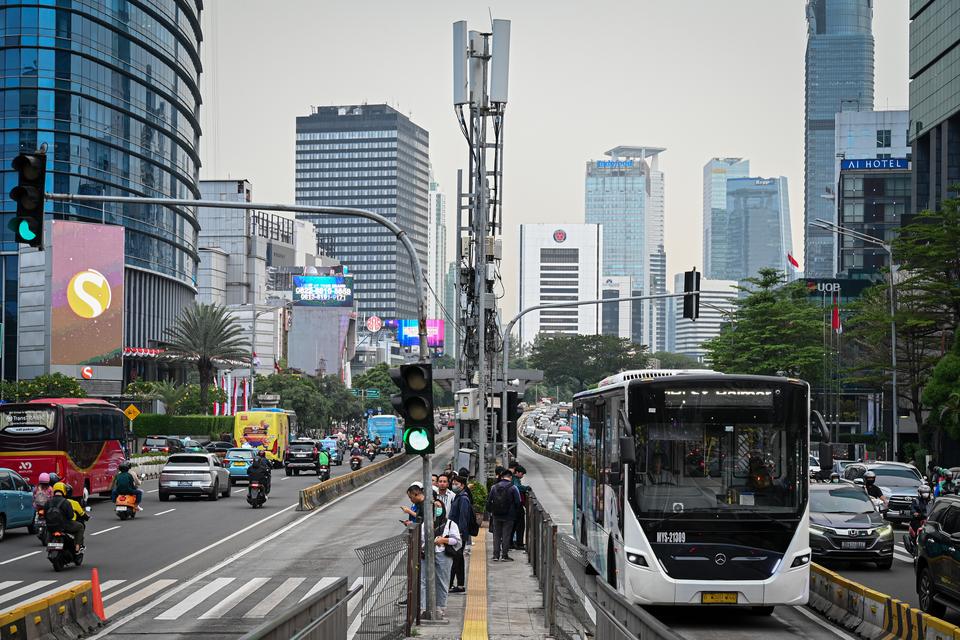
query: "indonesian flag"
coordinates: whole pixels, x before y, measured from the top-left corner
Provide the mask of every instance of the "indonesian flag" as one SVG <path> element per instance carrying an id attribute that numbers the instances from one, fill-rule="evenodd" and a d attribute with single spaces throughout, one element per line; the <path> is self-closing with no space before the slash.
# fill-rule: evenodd
<path id="1" fill-rule="evenodd" d="M 221 378 L 221 388 L 225 395 L 225 400 L 223 406 L 222 415 L 232 415 L 231 411 L 231 407 L 230 396 L 228 389 L 227 379 L 224 375 Z"/>
<path id="2" fill-rule="evenodd" d="M 218 399 L 213 403 L 213 412 L 215 416 L 221 415 L 221 405 Z M 214 395 L 218 398 L 217 392 L 219 388 L 217 378 L 215 374 L 213 382 Z"/>
<path id="3" fill-rule="evenodd" d="M 832 321 L 832 329 L 838 334 L 842 334 L 843 330 L 840 315 L 839 300 L 839 296 L 835 295 L 833 300 Z"/>
<path id="4" fill-rule="evenodd" d="M 237 380 L 234 378 L 232 388 L 232 408 L 233 410 L 231 415 L 236 415 L 238 408 L 238 387 Z"/>
<path id="5" fill-rule="evenodd" d="M 242 383 L 242 387 L 243 411 L 249 411 L 248 396 L 248 382 L 247 378 L 243 378 Z"/>
<path id="6" fill-rule="evenodd" d="M 252 357 L 252 363 L 254 367 L 256 367 L 260 366 L 261 362 L 260 358 L 257 356 L 256 352 L 253 352 Z"/>
<path id="7" fill-rule="evenodd" d="M 276 373 L 282 373 L 282 370 L 277 360 L 275 360 L 273 365 Z"/>
<path id="8" fill-rule="evenodd" d="M 800 268 L 800 264 L 792 254 L 789 251 L 787 255 L 788 261 L 793 268 L 798 269 Z"/>

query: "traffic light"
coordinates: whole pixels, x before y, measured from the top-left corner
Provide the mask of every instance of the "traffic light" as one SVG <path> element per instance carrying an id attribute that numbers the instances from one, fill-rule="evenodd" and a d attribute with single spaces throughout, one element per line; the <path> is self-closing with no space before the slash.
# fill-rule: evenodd
<path id="1" fill-rule="evenodd" d="M 402 365 L 397 369 L 390 369 L 391 377 L 402 393 L 391 397 L 392 404 L 404 419 L 403 441 L 406 453 L 423 455 L 435 453 L 434 405 L 432 374 L 432 365 L 428 363 Z"/>
<path id="2" fill-rule="evenodd" d="M 688 293 L 695 292 L 695 295 L 685 295 L 683 299 L 683 318 L 692 320 L 696 320 L 699 316 L 700 296 L 700 286 L 701 274 L 694 269 L 684 273 L 684 294 Z"/>
<path id="3" fill-rule="evenodd" d="M 18 174 L 18 185 L 10 191 L 10 198 L 18 204 L 13 226 L 16 242 L 43 249 L 44 194 L 46 167 L 46 152 L 37 152 L 32 154 L 19 154 L 12 162 L 12 167 Z"/>

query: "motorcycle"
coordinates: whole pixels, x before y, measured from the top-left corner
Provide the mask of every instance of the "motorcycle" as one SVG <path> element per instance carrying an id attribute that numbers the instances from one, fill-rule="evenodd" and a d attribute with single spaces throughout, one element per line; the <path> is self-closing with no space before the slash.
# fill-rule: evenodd
<path id="1" fill-rule="evenodd" d="M 35 511 L 34 518 L 33 527 L 39 540 L 44 547 L 47 543 L 47 531 L 45 515 L 45 507 L 41 506 L 38 506 Z"/>
<path id="2" fill-rule="evenodd" d="M 136 503 L 136 496 L 132 495 L 118 495 L 115 504 L 115 512 L 122 522 L 128 519 L 132 519 L 136 516 L 138 509 Z"/>
<path id="3" fill-rule="evenodd" d="M 58 531 L 52 531 L 46 546 L 48 559 L 56 572 L 62 571 L 67 565 L 72 564 L 78 567 L 83 563 L 83 551 L 77 552 L 75 540 L 69 533 Z"/>
<path id="4" fill-rule="evenodd" d="M 329 480 L 330 476 L 330 470 L 329 465 L 320 465 L 318 469 L 318 473 L 317 473 L 319 480 L 324 481 Z"/>
<path id="5" fill-rule="evenodd" d="M 386 452 L 386 455 L 388 459 L 393 457 L 394 453 L 393 449 L 392 448 L 388 448 Z"/>
<path id="6" fill-rule="evenodd" d="M 376 456 L 376 452 L 372 450 L 368 451 L 367 456 L 371 462 L 373 462 Z"/>
<path id="7" fill-rule="evenodd" d="M 352 471 L 355 471 L 361 468 L 362 462 L 362 458 L 359 456 L 351 456 L 350 466 Z"/>
<path id="8" fill-rule="evenodd" d="M 261 483 L 257 481 L 251 481 L 248 486 L 247 501 L 253 508 L 261 508 L 267 499 L 265 489 Z"/>

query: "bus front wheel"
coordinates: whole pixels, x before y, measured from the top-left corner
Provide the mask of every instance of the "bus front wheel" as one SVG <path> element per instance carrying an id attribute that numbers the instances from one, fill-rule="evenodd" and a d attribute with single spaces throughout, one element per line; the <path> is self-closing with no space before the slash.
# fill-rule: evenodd
<path id="1" fill-rule="evenodd" d="M 774 612 L 775 606 L 756 606 L 751 608 L 754 614 L 762 616 L 770 616 Z"/>

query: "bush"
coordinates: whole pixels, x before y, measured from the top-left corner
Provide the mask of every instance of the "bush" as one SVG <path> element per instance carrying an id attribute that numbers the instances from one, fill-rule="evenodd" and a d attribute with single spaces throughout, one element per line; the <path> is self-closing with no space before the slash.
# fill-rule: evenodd
<path id="1" fill-rule="evenodd" d="M 486 504 L 488 492 L 487 488 L 484 483 L 476 482 L 470 482 L 468 485 L 471 492 L 474 511 L 481 514 L 486 512 Z"/>
<path id="2" fill-rule="evenodd" d="M 233 433 L 234 416 L 204 416 L 200 415 L 184 416 L 169 416 L 161 414 L 142 414 L 134 422 L 134 432 L 139 438 L 151 435 L 204 436 L 218 439 L 220 433 Z"/>

